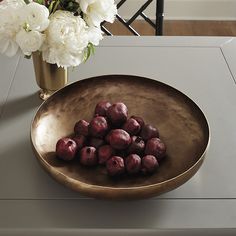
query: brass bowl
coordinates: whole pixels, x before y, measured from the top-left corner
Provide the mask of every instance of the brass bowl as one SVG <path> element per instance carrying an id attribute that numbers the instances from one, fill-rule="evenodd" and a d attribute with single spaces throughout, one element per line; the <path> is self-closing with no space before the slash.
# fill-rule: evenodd
<path id="1" fill-rule="evenodd" d="M 83 194 L 96 198 L 105 199 L 139 199 L 146 198 L 158 195 L 174 189 L 181 185 L 191 178 L 197 171 L 203 162 L 206 151 L 209 145 L 209 127 L 206 119 L 203 113 L 195 103 L 185 95 L 177 90 L 163 83 L 149 79 L 141 77 L 126 75 L 109 75 L 91 78 L 76 82 L 60 90 L 47 99 L 39 108 L 33 120 L 31 130 L 31 141 L 37 158 L 44 168 L 54 179 L 68 187 Z M 88 168 L 81 166 L 77 160 L 68 163 L 58 160 L 55 155 L 55 145 L 58 139 L 72 134 L 75 122 L 81 119 L 85 119 L 89 121 L 92 118 L 95 106 L 99 100 L 108 100 L 112 102 L 121 101 L 125 103 L 128 107 L 130 115 L 142 116 L 146 122 L 155 125 L 159 130 L 162 138 L 167 146 L 167 157 L 161 164 L 159 170 L 154 174 L 150 176 L 144 176 L 132 177 L 126 176 L 118 180 L 114 180 L 107 176 L 105 168 L 100 166 L 92 168 Z"/>

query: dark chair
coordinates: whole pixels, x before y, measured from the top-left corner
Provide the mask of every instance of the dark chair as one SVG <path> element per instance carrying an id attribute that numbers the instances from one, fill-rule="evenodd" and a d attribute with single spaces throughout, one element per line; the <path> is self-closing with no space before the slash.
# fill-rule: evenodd
<path id="1" fill-rule="evenodd" d="M 136 18 L 140 16 L 149 24 L 155 29 L 155 35 L 162 35 L 163 33 L 163 21 L 164 15 L 163 11 L 164 7 L 164 0 L 154 0 L 156 3 L 156 17 L 155 21 L 152 21 L 143 11 L 154 1 L 152 0 L 144 0 L 145 2 L 132 17 L 128 20 L 123 19 L 119 14 L 119 12 L 116 16 L 116 19 L 122 23 L 132 34 L 139 36 L 139 34 L 131 25 L 136 19 Z M 104 25 L 105 22 L 101 24 L 101 28 L 104 33 L 112 36 L 112 34 Z M 117 9 L 118 9 L 128 0 L 120 0 L 118 4 L 117 5 Z"/>

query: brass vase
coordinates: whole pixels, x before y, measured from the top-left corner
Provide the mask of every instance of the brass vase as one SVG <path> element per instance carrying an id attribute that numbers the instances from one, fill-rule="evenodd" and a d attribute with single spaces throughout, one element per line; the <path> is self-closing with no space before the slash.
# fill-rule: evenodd
<path id="1" fill-rule="evenodd" d="M 64 87 L 67 83 L 67 70 L 57 66 L 56 64 L 50 64 L 42 60 L 42 56 L 40 52 L 36 52 L 32 55 L 34 67 L 36 80 L 37 83 L 40 88 L 39 95 L 42 100 L 45 100 L 50 96 L 56 91 Z"/>

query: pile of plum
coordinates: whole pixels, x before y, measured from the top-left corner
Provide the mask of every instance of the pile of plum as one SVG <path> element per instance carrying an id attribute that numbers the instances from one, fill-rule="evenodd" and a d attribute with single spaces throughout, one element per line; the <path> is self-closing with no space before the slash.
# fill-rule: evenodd
<path id="1" fill-rule="evenodd" d="M 141 117 L 134 116 L 128 117 L 128 111 L 127 107 L 124 103 L 120 102 L 112 104 L 106 101 L 101 101 L 96 105 L 95 114 L 90 123 L 84 120 L 79 120 L 74 127 L 74 136 L 70 138 L 68 137 L 59 139 L 56 145 L 56 154 L 58 158 L 63 160 L 68 161 L 78 158 L 82 165 L 87 166 L 105 165 L 109 176 L 119 176 L 124 173 L 127 173 L 133 175 L 140 173 L 145 174 L 151 174 L 158 169 L 160 161 L 165 157 L 166 151 L 166 147 L 159 137 L 159 133 L 156 128 L 149 124 L 145 124 Z"/>

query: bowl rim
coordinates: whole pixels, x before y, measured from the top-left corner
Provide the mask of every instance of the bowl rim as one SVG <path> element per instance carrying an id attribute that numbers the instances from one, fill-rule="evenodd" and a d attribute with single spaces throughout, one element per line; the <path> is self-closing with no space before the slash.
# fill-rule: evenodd
<path id="1" fill-rule="evenodd" d="M 54 172 L 54 174 L 61 176 L 69 182 L 79 184 L 84 187 L 91 189 L 91 188 L 102 191 L 107 190 L 112 190 L 116 191 L 118 190 L 122 191 L 133 190 L 141 190 L 160 186 L 167 183 L 177 180 L 183 177 L 189 173 L 204 160 L 205 155 L 209 149 L 211 137 L 211 131 L 209 123 L 205 115 L 198 104 L 181 91 L 165 83 L 158 80 L 137 75 L 119 74 L 106 74 L 104 75 L 94 76 L 75 81 L 56 91 L 46 100 L 42 102 L 42 103 L 37 109 L 33 118 L 31 122 L 30 131 L 30 137 L 31 143 L 38 160 L 42 163 L 44 168 L 50 173 Z M 188 98 L 188 100 L 192 102 L 200 112 L 205 121 L 207 130 L 207 134 L 208 138 L 206 147 L 200 157 L 193 165 L 183 172 L 171 178 L 164 181 L 152 184 L 138 186 L 124 187 L 115 187 L 99 185 L 89 184 L 85 182 L 80 181 L 68 176 L 61 172 L 56 169 L 49 164 L 36 149 L 35 143 L 33 140 L 33 133 L 32 135 L 33 128 L 33 124 L 35 120 L 36 115 L 45 103 L 50 102 L 51 99 L 58 94 L 64 89 L 80 82 L 91 79 L 97 79 L 107 77 L 119 77 L 122 76 L 127 76 L 132 77 L 138 79 L 146 79 L 155 82 L 157 82 L 174 90 Z M 55 180 L 56 178 L 52 175 Z"/>

